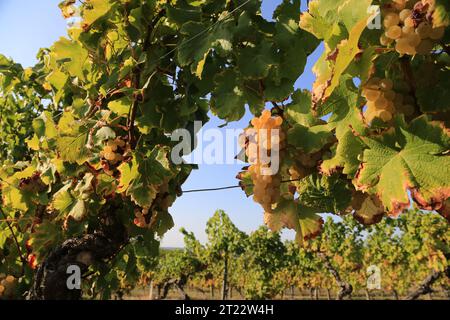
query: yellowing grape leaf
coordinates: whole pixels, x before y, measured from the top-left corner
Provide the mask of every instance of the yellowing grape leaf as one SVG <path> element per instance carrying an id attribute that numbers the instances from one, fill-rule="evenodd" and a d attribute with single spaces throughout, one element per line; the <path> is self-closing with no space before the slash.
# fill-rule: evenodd
<path id="1" fill-rule="evenodd" d="M 53 122 L 52 115 L 49 111 L 45 111 L 37 118 L 33 119 L 32 124 L 33 129 L 39 138 L 44 137 L 47 139 L 49 139 L 53 138 L 57 136 L 57 131 L 55 123 Z"/>
<path id="2" fill-rule="evenodd" d="M 107 14 L 110 9 L 111 9 L 112 5 L 111 1 L 107 0 L 86 0 L 87 6 L 85 6 L 83 11 L 82 14 L 83 19 L 83 23 L 85 26 L 89 26 L 97 20 L 106 14 Z"/>
<path id="3" fill-rule="evenodd" d="M 450 197 L 450 158 L 448 152 L 450 148 L 450 132 L 439 123 L 430 122 L 425 115 L 417 118 L 407 125 L 402 118 L 396 118 L 396 127 L 378 136 L 368 137 L 362 137 L 363 141 L 368 148 L 364 151 L 360 168 L 356 176 L 356 185 L 359 190 L 366 191 L 379 196 L 383 204 L 392 214 L 397 214 L 409 206 L 410 202 L 407 191 L 411 191 L 411 196 L 418 204 L 420 208 L 430 210 L 441 207 L 443 202 Z"/>
<path id="4" fill-rule="evenodd" d="M 124 162 L 118 167 L 118 169 L 121 175 L 120 176 L 119 183 L 118 192 L 125 192 L 128 188 L 129 187 L 131 182 L 138 176 L 138 166 L 135 159 L 133 159 L 132 163 Z"/>
<path id="5" fill-rule="evenodd" d="M 433 27 L 439 27 L 443 26 L 446 27 L 450 25 L 450 5 L 448 1 L 449 0 L 436 0 L 436 7 L 432 17 Z"/>
<path id="6" fill-rule="evenodd" d="M 318 235 L 322 229 L 323 221 L 313 208 L 309 208 L 302 205 L 295 201 L 289 200 L 282 200 L 273 211 L 272 213 L 265 212 L 264 220 L 267 226 L 274 231 L 280 231 L 283 227 L 297 231 L 296 232 L 296 239 L 301 245 L 305 241 Z"/>
<path id="7" fill-rule="evenodd" d="M 309 12 L 302 14 L 300 25 L 304 30 L 308 31 L 325 42 L 325 51 L 312 69 L 316 76 L 316 80 L 313 85 L 313 99 L 314 103 L 326 100 L 338 85 L 341 77 L 360 51 L 358 44 L 361 36 L 368 23 L 376 14 L 369 11 L 372 0 L 352 0 L 340 1 L 314 0 L 309 3 Z"/>
<path id="8" fill-rule="evenodd" d="M 332 94 L 334 90 L 339 84 L 340 78 L 347 68 L 357 55 L 360 51 L 359 46 L 358 46 L 360 37 L 362 33 L 366 27 L 368 17 L 366 16 L 357 23 L 350 32 L 349 39 L 347 40 L 343 40 L 337 47 L 337 54 L 336 61 L 333 67 L 332 72 L 332 76 L 328 85 L 321 99 L 321 100 L 325 100 Z"/>
<path id="9" fill-rule="evenodd" d="M 53 197 L 52 206 L 57 210 L 64 213 L 65 212 L 69 210 L 69 209 L 73 204 L 75 200 L 70 193 L 69 189 L 71 188 L 70 184 L 65 186 L 56 192 Z"/>
<path id="10" fill-rule="evenodd" d="M 131 109 L 132 102 L 129 97 L 125 97 L 120 99 L 112 101 L 108 103 L 108 109 L 109 109 L 115 113 L 120 116 L 127 115 L 130 111 L 130 107 Z"/>
<path id="11" fill-rule="evenodd" d="M 81 133 L 75 136 L 68 136 L 58 137 L 56 140 L 56 144 L 58 152 L 60 157 L 63 161 L 67 161 L 72 163 L 83 164 L 89 157 L 89 150 L 86 146 L 88 138 L 88 133 Z"/>
<path id="12" fill-rule="evenodd" d="M 54 60 L 62 62 L 64 66 L 67 71 L 71 76 L 76 77 L 83 81 L 85 80 L 84 70 L 86 69 L 86 62 L 88 58 L 88 53 L 78 42 L 69 40 L 68 38 L 61 37 L 59 41 L 55 42 L 51 49 L 51 55 Z"/>
<path id="13" fill-rule="evenodd" d="M 21 211 L 26 212 L 32 207 L 33 203 L 33 197 L 39 195 L 36 195 L 32 192 L 24 190 L 20 188 L 20 183 L 22 179 L 26 179 L 32 177 L 36 170 L 32 165 L 24 170 L 16 173 L 9 177 L 4 179 L 0 180 L 1 191 L 1 198 L 4 206 Z"/>
<path id="14" fill-rule="evenodd" d="M 361 223 L 365 225 L 371 225 L 380 222 L 385 212 L 384 208 L 381 202 L 376 195 L 371 195 L 366 193 L 358 192 L 354 195 L 352 202 L 352 208 L 355 210 L 353 214 L 354 218 Z"/>
<path id="15" fill-rule="evenodd" d="M 40 149 L 40 143 L 39 139 L 35 133 L 32 138 L 27 139 L 26 142 L 29 148 L 32 150 L 36 151 Z"/>
<path id="16" fill-rule="evenodd" d="M 131 164 L 122 164 L 119 168 L 121 175 L 119 188 L 119 192 L 126 192 L 136 204 L 142 207 L 150 207 L 158 192 L 160 186 L 168 176 L 169 177 L 173 175 L 168 158 L 169 152 L 167 148 L 161 148 L 155 147 L 148 156 L 144 157 L 136 154 Z"/>
<path id="17" fill-rule="evenodd" d="M 85 201 L 81 200 L 77 200 L 71 209 L 69 213 L 69 216 L 73 218 L 76 221 L 80 221 L 85 217 L 87 213 L 87 209 Z"/>

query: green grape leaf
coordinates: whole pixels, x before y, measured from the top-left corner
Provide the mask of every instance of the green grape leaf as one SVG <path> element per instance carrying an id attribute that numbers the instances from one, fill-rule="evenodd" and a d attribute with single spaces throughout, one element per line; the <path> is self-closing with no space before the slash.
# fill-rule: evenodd
<path id="1" fill-rule="evenodd" d="M 300 22 L 300 26 L 305 30 L 310 32 L 320 39 L 324 39 L 326 45 L 324 53 L 314 66 L 313 71 L 317 77 L 313 87 L 313 100 L 315 104 L 319 102 L 324 101 L 331 95 L 340 82 L 340 78 L 355 59 L 356 55 L 360 52 L 359 45 L 360 38 L 367 25 L 371 15 L 369 10 L 372 0 L 347 0 L 343 2 L 323 0 L 318 0 L 309 2 L 309 13 L 303 13 Z"/>
<path id="2" fill-rule="evenodd" d="M 216 87 L 212 93 L 210 102 L 212 111 L 220 118 L 229 121 L 233 121 L 241 119 L 245 112 L 245 105 L 246 101 L 242 85 L 238 78 L 238 75 L 232 70 L 226 70 L 214 78 Z"/>
<path id="3" fill-rule="evenodd" d="M 107 14 L 111 9 L 113 5 L 113 3 L 109 0 L 89 0 L 88 5 L 89 6 L 84 6 L 84 8 L 82 12 L 83 21 L 83 25 L 88 26 L 92 25 L 93 23 Z"/>
<path id="4" fill-rule="evenodd" d="M 269 42 L 264 42 L 257 46 L 249 46 L 239 50 L 237 65 L 241 73 L 244 78 L 253 79 L 259 79 L 266 78 L 268 75 L 271 67 L 276 64 L 276 54 L 274 51 L 274 49 Z"/>
<path id="5" fill-rule="evenodd" d="M 32 233 L 30 237 L 30 241 L 33 248 L 33 252 L 37 254 L 37 260 L 39 261 L 45 257 L 50 250 L 63 241 L 63 233 L 60 225 L 53 222 L 49 220 L 44 220 L 42 223 L 36 226 L 35 232 Z"/>
<path id="6" fill-rule="evenodd" d="M 172 216 L 167 212 L 157 212 L 157 216 L 156 217 L 157 221 L 155 227 L 154 225 L 154 229 L 159 237 L 162 237 L 166 232 L 174 227 L 174 222 Z"/>
<path id="7" fill-rule="evenodd" d="M 236 178 L 240 180 L 239 184 L 242 189 L 245 193 L 247 197 L 251 197 L 249 196 L 253 195 L 253 183 L 250 172 L 247 170 L 243 170 L 245 171 L 241 171 L 237 176 L 238 177 Z"/>
<path id="8" fill-rule="evenodd" d="M 450 135 L 439 123 L 430 123 L 426 115 L 414 119 L 408 126 L 402 118 L 397 118 L 395 129 L 388 130 L 379 136 L 361 138 L 368 148 L 364 151 L 361 166 L 356 176 L 356 185 L 359 189 L 379 196 L 383 204 L 391 212 L 395 214 L 400 213 L 404 208 L 408 207 L 410 202 L 406 191 L 411 191 L 411 195 L 421 208 L 430 210 L 441 205 L 450 195 L 450 159 L 448 152 L 450 145 Z"/>
<path id="9" fill-rule="evenodd" d="M 364 148 L 364 144 L 359 137 L 355 136 L 351 130 L 347 130 L 346 132 L 341 135 L 339 140 L 336 146 L 333 150 L 333 156 L 329 159 L 325 159 L 320 166 L 321 172 L 327 175 L 330 175 L 337 171 L 338 168 L 343 168 L 342 172 L 347 175 L 353 178 L 358 170 L 360 164 L 359 157 L 362 153 Z"/>
<path id="10" fill-rule="evenodd" d="M 86 68 L 86 63 L 88 59 L 88 51 L 83 48 L 78 42 L 72 41 L 66 38 L 61 37 L 59 41 L 55 42 L 51 49 L 51 56 L 57 61 L 62 61 L 65 68 L 70 75 L 74 77 L 78 77 L 80 80 L 84 81 L 86 80 L 84 72 Z"/>
<path id="11" fill-rule="evenodd" d="M 22 171 L 18 172 L 7 178 L 0 181 L 1 189 L 1 194 L 3 205 L 10 208 L 25 212 L 33 207 L 33 201 L 40 196 L 31 190 L 27 190 L 23 188 L 20 188 L 21 180 L 31 178 L 36 171 L 34 167 L 30 166 Z"/>
<path id="12" fill-rule="evenodd" d="M 432 17 L 433 25 L 435 28 L 444 26 L 446 27 L 450 25 L 450 4 L 445 0 L 436 0 L 436 6 Z"/>
<path id="13" fill-rule="evenodd" d="M 126 192 L 136 204 L 142 207 L 150 207 L 158 192 L 159 186 L 163 183 L 165 179 L 170 178 L 173 174 L 168 157 L 169 152 L 167 148 L 161 148 L 155 147 L 148 156 L 144 157 L 136 155 L 131 164 L 122 164 L 119 168 L 121 175 L 119 188 L 120 192 Z"/>
<path id="14" fill-rule="evenodd" d="M 68 212 L 73 205 L 75 201 L 73 197 L 70 192 L 70 184 L 65 186 L 56 192 L 53 197 L 52 204 L 55 209 L 62 213 Z"/>
<path id="15" fill-rule="evenodd" d="M 321 123 L 312 113 L 312 104 L 311 95 L 309 91 L 305 90 L 296 90 L 292 95 L 292 102 L 285 106 L 285 114 L 287 119 L 292 125 L 299 124 L 306 127 L 310 127 Z"/>
<path id="16" fill-rule="evenodd" d="M 344 72 L 360 51 L 359 46 L 359 40 L 362 33 L 366 27 L 368 18 L 366 15 L 359 23 L 354 26 L 350 33 L 348 40 L 344 40 L 336 47 L 337 53 L 335 63 L 332 69 L 332 77 L 327 81 L 327 85 L 322 97 L 319 99 L 323 101 L 327 99 L 333 92 L 340 82 L 340 79 Z"/>
<path id="17" fill-rule="evenodd" d="M 37 135 L 35 133 L 32 138 L 28 139 L 27 140 L 26 142 L 29 148 L 35 151 L 39 150 L 40 148 L 40 141 Z"/>
<path id="18" fill-rule="evenodd" d="M 123 162 L 118 168 L 118 170 L 120 173 L 119 186 L 118 191 L 121 192 L 125 192 L 129 187 L 132 181 L 138 177 L 138 163 L 137 165 L 135 158 L 131 163 L 127 162 Z"/>
<path id="19" fill-rule="evenodd" d="M 108 103 L 108 109 L 120 116 L 124 116 L 128 114 L 130 110 L 132 103 L 131 99 L 129 97 L 125 97 L 120 99 L 112 101 Z"/>
<path id="20" fill-rule="evenodd" d="M 192 6 L 186 5 L 185 2 L 178 2 L 176 3 L 167 5 L 167 16 L 170 22 L 172 22 L 180 26 L 190 21 L 201 22 L 201 12 L 200 8 Z"/>
<path id="21" fill-rule="evenodd" d="M 46 78 L 47 81 L 58 91 L 64 88 L 65 85 L 68 80 L 68 76 L 63 72 L 57 69 L 50 73 Z"/>
<path id="22" fill-rule="evenodd" d="M 212 47 L 220 52 L 230 52 L 232 49 L 232 38 L 233 34 L 232 29 L 233 24 L 232 19 L 224 18 L 221 23 L 210 26 L 204 23 L 189 21 L 183 25 L 180 31 L 184 38 L 179 45 L 178 54 L 178 60 L 181 66 L 186 66 L 193 62 L 192 71 L 195 71 L 200 61 L 204 60 L 206 55 Z M 197 35 L 202 34 L 202 37 Z M 205 32 L 206 29 L 209 32 Z"/>
<path id="23" fill-rule="evenodd" d="M 297 192 L 299 195 L 298 200 L 302 205 L 319 209 L 322 212 L 340 214 L 346 210 L 350 204 L 352 197 L 352 195 L 346 181 L 341 179 L 337 175 L 331 176 L 313 174 L 294 184 L 297 186 Z"/>
<path id="24" fill-rule="evenodd" d="M 56 137 L 58 133 L 55 123 L 53 121 L 51 113 L 47 111 L 44 111 L 40 116 L 32 120 L 32 126 L 34 130 L 39 139 L 44 137 L 48 139 L 51 139 Z"/>
<path id="25" fill-rule="evenodd" d="M 58 137 L 56 140 L 56 144 L 58 152 L 60 157 L 63 161 L 67 161 L 73 163 L 82 164 L 89 159 L 90 155 L 89 149 L 86 146 L 88 138 L 88 133 L 81 133 L 76 136 L 68 136 Z"/>
<path id="26" fill-rule="evenodd" d="M 333 133 L 329 130 L 327 125 L 317 125 L 308 128 L 299 124 L 288 130 L 287 139 L 289 145 L 294 146 L 305 153 L 313 153 L 321 150 L 324 146 L 332 141 Z"/>
<path id="27" fill-rule="evenodd" d="M 446 112 L 450 112 L 450 94 L 448 89 L 450 86 L 450 70 L 438 70 L 433 72 L 432 79 L 426 78 L 416 90 L 417 99 L 421 109 L 425 113 Z M 431 96 L 434 99 L 430 99 Z"/>
<path id="28" fill-rule="evenodd" d="M 336 136 L 338 140 L 350 129 L 356 134 L 366 134 L 367 128 L 363 120 L 362 110 L 359 106 L 359 96 L 357 88 L 355 86 L 351 77 L 346 75 L 341 78 L 341 82 L 340 84 L 327 101 L 317 106 L 316 112 L 320 116 L 331 114 L 328 120 L 328 126 L 330 130 L 335 130 Z"/>

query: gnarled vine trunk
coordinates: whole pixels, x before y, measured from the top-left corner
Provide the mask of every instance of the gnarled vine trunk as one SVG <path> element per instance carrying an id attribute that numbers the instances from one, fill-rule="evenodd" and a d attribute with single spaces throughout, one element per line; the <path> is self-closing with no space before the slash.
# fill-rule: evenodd
<path id="1" fill-rule="evenodd" d="M 334 278 L 337 285 L 338 285 L 339 289 L 337 297 L 337 300 L 343 300 L 346 296 L 351 297 L 352 291 L 353 293 L 353 289 L 352 285 L 347 282 L 342 280 L 339 273 L 333 266 L 325 254 L 324 254 L 320 252 L 317 253 L 319 257 L 323 262 L 325 267 L 330 273 Z"/>
<path id="2" fill-rule="evenodd" d="M 448 278 L 450 274 L 450 267 L 446 267 L 448 268 L 444 271 L 434 271 L 429 274 L 422 282 L 416 290 L 411 293 L 407 296 L 406 300 L 414 300 L 418 299 L 421 295 L 429 294 L 433 292 L 432 286 L 442 275 L 446 275 Z"/>
<path id="3" fill-rule="evenodd" d="M 86 273 L 89 267 L 93 264 L 100 264 L 115 256 L 127 241 L 127 237 L 123 226 L 114 214 L 114 209 L 109 212 L 106 211 L 101 214 L 99 220 L 99 230 L 81 237 L 69 239 L 51 251 L 37 270 L 32 286 L 27 295 L 27 299 L 32 300 L 74 300 L 81 299 L 82 295 L 81 288 L 69 288 L 68 283 L 68 279 L 71 275 L 68 271 L 69 266 L 78 266 L 80 270 L 80 276 Z"/>

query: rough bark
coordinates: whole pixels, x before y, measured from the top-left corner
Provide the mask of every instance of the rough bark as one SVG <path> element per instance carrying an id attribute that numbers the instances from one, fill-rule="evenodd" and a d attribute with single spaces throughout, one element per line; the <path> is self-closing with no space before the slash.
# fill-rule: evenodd
<path id="1" fill-rule="evenodd" d="M 397 291 L 396 291 L 394 288 L 393 293 L 394 300 L 399 300 L 399 296 Z"/>
<path id="2" fill-rule="evenodd" d="M 190 296 L 184 291 L 184 286 L 179 283 L 176 283 L 175 286 L 178 290 L 179 294 L 180 293 L 182 300 L 191 300 Z"/>
<path id="3" fill-rule="evenodd" d="M 348 283 L 341 278 L 338 271 L 334 268 L 329 260 L 326 256 L 326 255 L 322 253 L 318 253 L 318 255 L 323 262 L 325 267 L 335 279 L 335 281 L 339 288 L 339 291 L 337 296 L 337 300 L 343 300 L 346 296 L 350 297 L 353 291 L 353 287 Z"/>
<path id="4" fill-rule="evenodd" d="M 228 291 L 227 284 L 228 286 L 228 255 L 226 252 L 224 259 L 224 268 L 223 275 L 222 294 L 222 300 L 226 300 L 227 299 Z"/>
<path id="5" fill-rule="evenodd" d="M 450 267 L 446 267 L 448 268 L 443 272 L 439 271 L 434 271 L 429 274 L 422 282 L 416 290 L 415 290 L 407 296 L 406 300 L 415 300 L 419 298 L 421 296 L 433 292 L 432 286 L 441 276 L 445 274 L 448 278 L 449 277 L 450 271 Z"/>
<path id="6" fill-rule="evenodd" d="M 75 289 L 69 289 L 67 285 L 67 280 L 70 275 L 67 272 L 69 266 L 75 265 L 79 267 L 82 275 L 86 273 L 90 265 L 96 263 L 101 264 L 114 256 L 122 247 L 128 241 L 123 226 L 115 216 L 113 210 L 109 210 L 109 214 L 105 212 L 100 214 L 99 225 L 99 230 L 93 232 L 82 237 L 69 239 L 53 250 L 49 254 L 37 270 L 32 286 L 26 298 L 30 300 L 74 300 L 81 299 L 82 294 L 81 290 Z"/>

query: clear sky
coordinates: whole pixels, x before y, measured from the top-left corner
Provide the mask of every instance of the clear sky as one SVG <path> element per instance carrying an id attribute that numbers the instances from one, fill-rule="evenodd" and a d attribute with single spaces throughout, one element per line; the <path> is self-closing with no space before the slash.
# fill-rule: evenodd
<path id="1" fill-rule="evenodd" d="M 48 47 L 60 37 L 66 34 L 66 23 L 57 6 L 60 0 L 0 0 L 0 53 L 12 58 L 25 66 L 32 66 L 35 62 L 35 56 L 40 47 Z M 204 231 L 206 222 L 218 208 L 225 210 L 237 227 L 246 232 L 250 232 L 258 228 L 263 222 L 262 208 L 251 199 L 247 198 L 242 190 L 237 189 L 223 191 L 185 194 L 175 202 L 170 211 L 174 217 L 175 227 L 166 234 L 162 242 L 162 246 L 178 247 L 183 246 L 183 238 L 178 229 L 182 227 L 194 232 L 201 241 L 207 240 Z M 244 164 L 230 165 L 201 165 L 198 170 L 193 172 L 183 187 L 184 190 L 235 185 L 239 182 L 234 178 Z M 316 52 L 310 59 L 304 74 L 297 80 L 296 87 L 310 89 L 314 78 L 311 72 L 312 62 L 316 60 L 319 52 Z M 263 0 L 263 16 L 267 19 L 271 19 L 273 11 L 282 0 Z M 226 128 L 246 128 L 252 116 L 248 114 L 240 121 L 229 124 Z M 210 122 L 203 128 L 216 128 L 224 122 L 213 117 Z M 294 239 L 294 233 L 286 230 L 283 234 L 284 239 Z M 302 0 L 302 8 L 305 8 L 306 1 Z"/>

